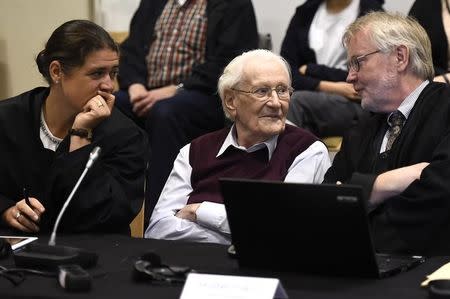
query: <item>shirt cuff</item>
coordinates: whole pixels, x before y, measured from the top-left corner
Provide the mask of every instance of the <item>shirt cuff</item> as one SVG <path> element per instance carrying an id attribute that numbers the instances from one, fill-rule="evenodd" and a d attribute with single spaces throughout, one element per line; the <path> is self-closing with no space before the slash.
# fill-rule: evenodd
<path id="1" fill-rule="evenodd" d="M 197 219 L 197 223 L 202 226 L 209 228 L 209 229 L 223 233 L 229 233 L 229 228 L 225 208 L 223 204 L 214 203 L 205 201 L 201 203 L 200 207 L 196 210 Z"/>

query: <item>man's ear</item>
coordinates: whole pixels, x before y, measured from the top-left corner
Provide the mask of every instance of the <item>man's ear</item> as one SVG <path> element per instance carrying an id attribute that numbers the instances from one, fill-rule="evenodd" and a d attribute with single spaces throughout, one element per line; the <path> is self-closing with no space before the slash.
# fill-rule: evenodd
<path id="1" fill-rule="evenodd" d="M 53 83 L 58 84 L 61 79 L 63 73 L 62 71 L 62 67 L 59 61 L 55 60 L 51 62 L 49 66 L 49 73 Z"/>
<path id="2" fill-rule="evenodd" d="M 397 46 L 395 51 L 398 71 L 405 71 L 408 65 L 409 65 L 410 53 L 409 48 L 403 45 L 399 45 L 401 46 Z"/>
<path id="3" fill-rule="evenodd" d="M 224 95 L 224 104 L 226 109 L 230 115 L 231 119 L 235 119 L 236 113 L 236 102 L 237 98 L 236 97 L 236 93 L 231 90 L 225 90 Z"/>

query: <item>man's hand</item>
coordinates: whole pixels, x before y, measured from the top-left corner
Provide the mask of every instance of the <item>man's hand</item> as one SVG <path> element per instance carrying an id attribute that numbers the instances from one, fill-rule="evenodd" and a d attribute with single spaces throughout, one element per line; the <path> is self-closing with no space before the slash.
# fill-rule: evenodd
<path id="1" fill-rule="evenodd" d="M 301 75 L 305 75 L 306 74 L 307 66 L 308 65 L 304 65 L 300 66 L 298 70 Z"/>
<path id="2" fill-rule="evenodd" d="M 132 106 L 139 102 L 147 96 L 148 91 L 144 85 L 137 83 L 129 86 L 128 91 L 129 96 Z"/>
<path id="3" fill-rule="evenodd" d="M 416 164 L 396 169 L 378 175 L 374 183 L 370 199 L 371 204 L 378 205 L 387 199 L 391 197 L 399 194 L 405 190 L 414 180 L 419 180 L 423 169 L 430 164 L 426 162 Z"/>
<path id="4" fill-rule="evenodd" d="M 133 111 L 137 116 L 142 117 L 146 115 L 156 102 L 169 98 L 175 95 L 177 89 L 175 85 L 171 85 L 159 88 L 144 92 L 142 89 L 143 86 L 139 83 L 140 87 L 132 85 L 129 89 L 130 99 L 133 107 Z"/>
<path id="5" fill-rule="evenodd" d="M 195 203 L 197 204 L 189 204 L 184 207 L 178 211 L 175 215 L 177 217 L 184 219 L 189 220 L 193 222 L 196 222 L 197 218 L 196 213 L 197 209 L 200 207 L 200 203 Z"/>
<path id="6" fill-rule="evenodd" d="M 38 225 L 41 219 L 41 215 L 45 212 L 45 207 L 35 198 L 31 197 L 29 198 L 31 206 L 27 206 L 25 198 L 18 202 L 13 206 L 4 211 L 2 215 L 2 219 L 4 223 L 11 227 L 21 231 L 28 232 L 39 232 L 39 227 Z"/>
<path id="7" fill-rule="evenodd" d="M 436 76 L 434 77 L 434 81 L 436 82 L 440 82 L 449 84 L 445 79 L 449 80 L 450 76 L 450 73 L 444 73 L 446 74 Z"/>

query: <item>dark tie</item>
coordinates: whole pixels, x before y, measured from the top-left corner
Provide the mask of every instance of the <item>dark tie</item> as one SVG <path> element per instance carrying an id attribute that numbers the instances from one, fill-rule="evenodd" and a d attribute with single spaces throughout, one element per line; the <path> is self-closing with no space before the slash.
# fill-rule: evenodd
<path id="1" fill-rule="evenodd" d="M 386 151 L 388 151 L 391 149 L 392 145 L 397 137 L 399 136 L 402 128 L 405 121 L 405 117 L 404 116 L 401 112 L 397 110 L 391 114 L 388 120 L 389 125 L 390 127 L 388 130 L 388 138 L 386 146 Z"/>

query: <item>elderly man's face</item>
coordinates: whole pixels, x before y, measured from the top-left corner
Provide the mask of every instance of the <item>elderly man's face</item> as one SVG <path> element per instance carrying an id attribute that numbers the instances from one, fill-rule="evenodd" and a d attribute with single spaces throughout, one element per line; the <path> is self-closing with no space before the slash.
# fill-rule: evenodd
<path id="1" fill-rule="evenodd" d="M 280 133 L 284 130 L 286 117 L 289 105 L 290 96 L 280 98 L 275 90 L 272 90 L 269 95 L 260 98 L 255 94 L 236 91 L 233 91 L 227 104 L 231 108 L 230 113 L 234 118 L 237 131 L 239 145 L 247 147 L 266 140 L 275 135 Z M 264 90 L 271 89 L 285 90 L 290 88 L 290 80 L 285 66 L 279 61 L 273 58 L 268 59 L 254 59 L 246 63 L 243 75 L 243 80 L 236 87 L 236 89 L 253 92 L 257 90 Z"/>
<path id="2" fill-rule="evenodd" d="M 349 69 L 347 82 L 352 83 L 355 89 L 361 97 L 361 104 L 364 109 L 375 112 L 391 112 L 392 108 L 393 94 L 398 84 L 399 77 L 395 67 L 395 53 L 374 52 L 378 50 L 365 31 L 358 31 L 349 42 L 347 51 L 349 60 L 353 58 L 358 58 L 359 70 Z"/>

